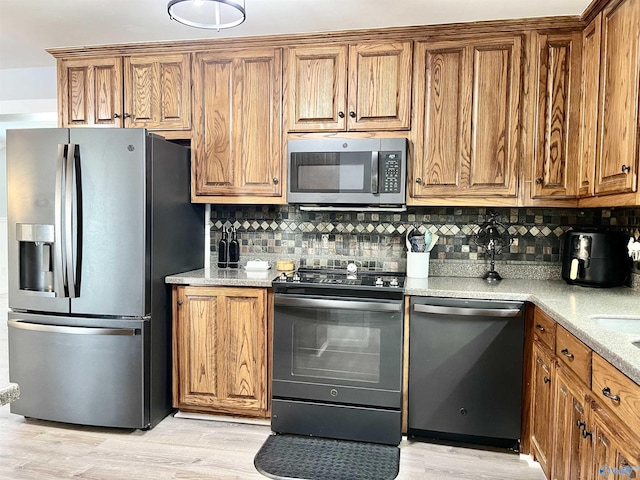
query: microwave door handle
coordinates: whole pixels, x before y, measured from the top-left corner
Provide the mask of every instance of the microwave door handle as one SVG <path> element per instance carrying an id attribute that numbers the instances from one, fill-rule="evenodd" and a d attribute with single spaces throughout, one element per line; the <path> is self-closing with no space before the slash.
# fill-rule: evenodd
<path id="1" fill-rule="evenodd" d="M 379 193 L 379 152 L 373 151 L 371 155 L 371 193 L 375 194 Z"/>
<path id="2" fill-rule="evenodd" d="M 55 270 L 54 277 L 54 290 L 56 297 L 66 297 L 65 289 L 66 285 L 65 279 L 66 269 L 64 268 L 63 243 L 65 237 L 63 233 L 63 209 L 64 185 L 66 169 L 66 153 L 67 145 L 59 144 L 58 149 L 56 165 L 56 172 L 54 208 L 54 266 Z"/>

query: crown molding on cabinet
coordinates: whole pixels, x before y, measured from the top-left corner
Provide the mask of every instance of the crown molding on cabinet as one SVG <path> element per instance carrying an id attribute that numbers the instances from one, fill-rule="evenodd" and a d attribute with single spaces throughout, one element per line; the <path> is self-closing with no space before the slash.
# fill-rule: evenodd
<path id="1" fill-rule="evenodd" d="M 164 42 L 149 42 L 72 47 L 53 48 L 45 50 L 56 58 L 87 57 L 94 56 L 164 53 L 218 49 L 229 50 L 243 48 L 262 47 L 268 45 L 273 47 L 338 42 L 343 43 L 368 41 L 403 40 L 432 40 L 463 39 L 470 36 L 491 35 L 539 29 L 552 30 L 570 30 L 581 29 L 586 25 L 580 16 L 557 16 L 461 23 L 444 24 L 376 29 L 369 29 L 286 35 L 280 35 Z"/>

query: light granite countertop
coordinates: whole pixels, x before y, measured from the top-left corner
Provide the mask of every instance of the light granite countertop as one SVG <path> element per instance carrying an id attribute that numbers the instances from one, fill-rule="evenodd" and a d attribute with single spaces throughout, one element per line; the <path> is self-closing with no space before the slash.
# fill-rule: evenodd
<path id="1" fill-rule="evenodd" d="M 14 383 L 9 383 L 7 386 L 0 388 L 0 406 L 10 403 L 19 398 L 20 394 L 20 390 L 18 384 Z"/>
<path id="2" fill-rule="evenodd" d="M 201 269 L 173 275 L 169 276 L 165 278 L 166 283 L 171 284 L 197 285 L 200 286 L 224 286 L 247 287 L 271 287 L 272 281 L 280 273 L 271 268 L 264 271 L 248 271 L 244 268 L 234 269 L 225 269 L 212 268 L 208 269 Z"/>
<path id="3" fill-rule="evenodd" d="M 431 277 L 427 279 L 406 278 L 405 295 L 432 296 L 526 301 L 534 303 L 584 343 L 640 385 L 640 348 L 633 344 L 640 345 L 640 333 L 622 333 L 598 324 L 594 318 L 598 316 L 619 317 L 640 316 L 640 291 L 626 287 L 599 289 L 568 285 L 562 280 L 505 279 L 498 283 L 490 284 L 479 278 L 455 277 Z M 243 268 L 237 270 L 212 268 L 196 270 L 166 277 L 166 282 L 170 284 L 222 286 L 269 287 L 279 272 L 273 269 L 262 272 L 248 272 Z"/>

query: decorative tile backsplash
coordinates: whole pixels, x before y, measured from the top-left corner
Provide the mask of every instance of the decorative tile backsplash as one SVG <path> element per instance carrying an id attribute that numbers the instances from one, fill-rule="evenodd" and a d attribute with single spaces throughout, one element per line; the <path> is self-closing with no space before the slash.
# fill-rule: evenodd
<path id="1" fill-rule="evenodd" d="M 430 257 L 434 260 L 461 260 L 485 262 L 483 249 L 474 243 L 473 238 L 492 213 L 507 227 L 514 242 L 503 251 L 497 260 L 557 264 L 561 259 L 561 237 L 567 230 L 598 227 L 620 230 L 640 238 L 640 208 L 601 209 L 413 207 L 402 213 L 316 212 L 303 212 L 293 206 L 212 206 L 211 219 L 211 248 L 214 255 L 223 226 L 235 225 L 241 245 L 241 255 L 254 257 L 264 254 L 272 254 L 287 258 L 296 258 L 307 264 L 332 266 L 331 262 L 344 263 L 350 259 L 361 261 L 365 267 L 385 270 L 403 269 L 406 261 L 405 235 L 409 227 L 417 226 L 423 231 L 427 229 L 440 237 Z"/>

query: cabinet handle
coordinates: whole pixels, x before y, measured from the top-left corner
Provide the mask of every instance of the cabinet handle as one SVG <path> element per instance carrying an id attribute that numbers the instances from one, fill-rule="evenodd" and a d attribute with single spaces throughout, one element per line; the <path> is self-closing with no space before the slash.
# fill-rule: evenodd
<path id="1" fill-rule="evenodd" d="M 279 183 L 279 179 L 276 177 L 275 177 L 272 179 L 274 184 L 278 184 Z"/>
<path id="2" fill-rule="evenodd" d="M 537 179 L 536 177 L 535 183 L 539 185 L 541 185 L 543 182 L 543 178 L 539 177 Z"/>
<path id="3" fill-rule="evenodd" d="M 356 113 L 354 111 L 350 111 L 349 114 L 351 118 L 355 118 L 356 117 Z"/>
<path id="4" fill-rule="evenodd" d="M 545 329 L 542 325 L 538 324 L 537 325 L 536 323 L 535 328 L 541 332 L 544 332 L 545 330 Z"/>
<path id="5" fill-rule="evenodd" d="M 417 177 L 415 181 L 416 181 L 416 183 L 420 184 L 422 183 L 422 179 L 421 177 Z"/>
<path id="6" fill-rule="evenodd" d="M 340 118 L 344 118 L 345 116 L 344 112 L 340 111 L 338 113 L 338 117 Z"/>
<path id="7" fill-rule="evenodd" d="M 576 425 L 578 429 L 582 429 L 586 428 L 586 423 L 580 420 L 577 420 L 577 425 Z"/>
<path id="8" fill-rule="evenodd" d="M 631 167 L 626 165 L 622 165 L 622 171 L 623 173 L 627 173 L 627 174 L 631 171 Z"/>
<path id="9" fill-rule="evenodd" d="M 551 381 L 550 378 L 545 376 L 543 379 L 543 380 L 545 384 L 550 382 Z"/>
<path id="10" fill-rule="evenodd" d="M 586 429 L 582 430 L 582 437 L 586 439 L 588 437 L 592 437 L 592 432 L 588 432 Z"/>
<path id="11" fill-rule="evenodd" d="M 573 359 L 574 357 L 574 356 L 571 352 L 570 354 L 567 348 L 565 348 L 561 350 L 561 354 L 570 359 Z"/>
<path id="12" fill-rule="evenodd" d="M 604 387 L 606 388 L 603 388 L 602 392 L 605 397 L 610 399 L 616 402 L 620 402 L 620 396 L 616 395 L 612 395 L 609 387 Z"/>
<path id="13" fill-rule="evenodd" d="M 182 306 L 183 305 L 183 301 L 182 300 L 178 300 L 177 303 L 178 306 Z"/>

